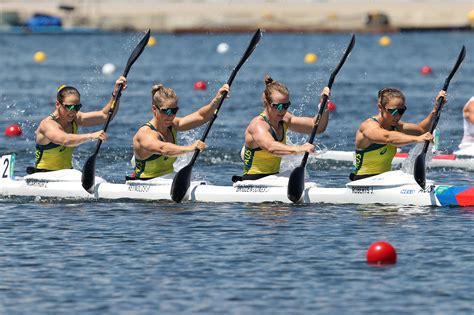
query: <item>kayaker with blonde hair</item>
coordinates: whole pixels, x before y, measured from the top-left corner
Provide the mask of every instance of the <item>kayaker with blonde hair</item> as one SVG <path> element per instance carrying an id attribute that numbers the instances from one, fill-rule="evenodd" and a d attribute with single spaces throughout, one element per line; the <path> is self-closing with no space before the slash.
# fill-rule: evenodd
<path id="1" fill-rule="evenodd" d="M 151 108 L 153 115 L 152 119 L 140 127 L 133 139 L 134 163 L 134 174 L 130 179 L 137 179 L 146 180 L 162 176 L 173 172 L 173 165 L 178 156 L 198 149 L 202 151 L 206 148 L 206 144 L 199 140 L 190 145 L 179 145 L 177 142 L 177 132 L 190 130 L 203 125 L 211 119 L 221 97 L 225 92 L 229 92 L 229 87 L 226 83 L 220 88 L 210 103 L 183 117 L 177 117 L 178 109 L 178 98 L 174 90 L 159 84 L 152 87 L 151 93 L 152 97 Z"/>

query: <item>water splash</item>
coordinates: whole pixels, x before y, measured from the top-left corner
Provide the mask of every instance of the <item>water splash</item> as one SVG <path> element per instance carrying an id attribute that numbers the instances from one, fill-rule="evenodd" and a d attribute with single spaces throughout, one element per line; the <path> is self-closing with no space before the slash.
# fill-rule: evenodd
<path id="1" fill-rule="evenodd" d="M 414 164 L 417 157 L 422 151 L 423 150 L 424 142 L 420 142 L 422 143 L 418 143 L 408 152 L 408 156 L 402 163 L 401 170 L 406 173 L 409 174 L 413 174 L 414 170 Z M 427 163 L 432 160 L 433 155 L 433 151 L 432 148 L 433 144 L 431 143 L 430 142 L 426 156 L 426 163 Z"/>

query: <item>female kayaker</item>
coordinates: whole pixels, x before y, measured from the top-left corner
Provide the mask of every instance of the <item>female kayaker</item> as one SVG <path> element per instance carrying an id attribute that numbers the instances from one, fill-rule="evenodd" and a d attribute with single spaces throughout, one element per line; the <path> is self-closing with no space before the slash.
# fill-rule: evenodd
<path id="1" fill-rule="evenodd" d="M 211 102 L 192 113 L 183 117 L 177 117 L 178 108 L 178 98 L 175 91 L 160 84 L 151 87 L 152 102 L 151 107 L 153 115 L 152 119 L 140 127 L 133 139 L 134 161 L 134 174 L 131 179 L 139 179 L 144 180 L 159 177 L 173 172 L 173 164 L 178 156 L 198 149 L 202 151 L 206 148 L 205 143 L 199 140 L 190 145 L 177 145 L 177 132 L 189 130 L 201 126 L 211 119 L 220 99 L 225 92 L 229 92 L 229 87 L 226 83 L 220 88 Z"/>
<path id="2" fill-rule="evenodd" d="M 400 121 L 401 117 L 407 109 L 405 102 L 405 96 L 400 90 L 393 88 L 383 88 L 378 93 L 378 115 L 372 117 L 367 119 L 361 124 L 356 132 L 355 139 L 355 143 L 356 149 L 352 172 L 350 175 L 350 180 L 356 180 L 380 174 L 391 170 L 391 163 L 396 153 L 397 147 L 418 142 L 429 141 L 433 141 L 433 135 L 428 131 L 436 112 L 436 103 L 439 98 L 447 95 L 445 91 L 440 91 L 436 98 L 435 106 L 425 119 L 417 124 Z"/>
<path id="3" fill-rule="evenodd" d="M 245 144 L 243 154 L 244 166 L 242 176 L 234 176 L 232 181 L 247 180 L 255 180 L 270 175 L 279 173 L 280 169 L 281 157 L 286 155 L 295 154 L 301 154 L 307 152 L 314 152 L 314 145 L 307 143 L 300 145 L 290 145 L 286 144 L 286 134 L 288 129 L 297 132 L 310 134 L 315 123 L 315 117 L 299 117 L 287 112 L 291 104 L 289 89 L 283 84 L 274 80 L 267 74 L 264 79 L 265 85 L 265 89 L 262 94 L 263 112 L 253 118 L 245 131 Z M 324 132 L 328 123 L 328 110 L 325 110 L 319 123 L 317 133 Z M 320 94 L 329 96 L 330 90 L 326 86 Z"/>
<path id="4" fill-rule="evenodd" d="M 104 141 L 107 137 L 106 133 L 102 130 L 91 133 L 81 134 L 77 132 L 79 126 L 93 126 L 104 124 L 108 117 L 108 113 L 114 97 L 122 84 L 125 90 L 127 83 L 127 79 L 121 75 L 115 82 L 114 91 L 110 100 L 101 110 L 97 111 L 87 112 L 81 111 L 82 106 L 80 93 L 75 87 L 69 86 L 62 86 L 58 88 L 57 97 L 55 104 L 55 111 L 41 121 L 36 131 L 36 143 L 35 166 L 27 169 L 28 174 L 40 171 L 51 171 L 72 168 L 72 154 L 75 147 L 85 142 L 100 139 Z M 119 105 L 117 101 L 113 116 L 117 113 Z"/>

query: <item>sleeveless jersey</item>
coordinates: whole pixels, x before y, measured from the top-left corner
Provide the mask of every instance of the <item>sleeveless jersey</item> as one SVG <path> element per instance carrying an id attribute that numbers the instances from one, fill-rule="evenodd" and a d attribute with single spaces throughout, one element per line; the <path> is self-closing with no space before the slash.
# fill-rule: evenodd
<path id="1" fill-rule="evenodd" d="M 50 171 L 66 169 L 72 169 L 72 155 L 75 148 L 73 147 L 68 147 L 50 142 L 49 144 L 44 145 L 36 144 L 35 163 L 36 169 L 46 170 Z M 76 135 L 78 127 L 77 124 L 74 120 L 72 123 L 72 133 Z M 50 118 L 57 122 L 57 117 L 51 113 Z"/>
<path id="2" fill-rule="evenodd" d="M 357 176 L 360 175 L 374 175 L 383 173 L 391 170 L 391 163 L 397 151 L 396 147 L 390 144 L 375 144 L 375 143 L 368 146 L 367 148 L 358 150 L 356 148 L 355 155 L 355 159 L 353 165 L 352 173 Z M 373 120 L 378 122 L 375 117 L 372 117 Z"/>
<path id="3" fill-rule="evenodd" d="M 250 174 L 265 174 L 269 175 L 278 173 L 280 169 L 281 157 L 276 156 L 271 154 L 264 150 L 259 147 L 254 149 L 245 146 L 244 155 L 244 166 L 243 175 Z M 283 127 L 283 134 L 282 139 L 278 139 L 276 133 L 270 123 L 266 116 L 262 113 L 259 115 L 269 124 L 273 138 L 277 141 L 286 144 L 286 136 L 287 124 L 282 121 L 279 122 Z"/>
<path id="4" fill-rule="evenodd" d="M 153 154 L 148 158 L 143 160 L 137 159 L 135 161 L 135 169 L 136 179 L 149 179 L 159 177 L 173 172 L 173 165 L 177 158 L 164 156 L 157 154 Z M 172 133 L 173 139 L 173 143 L 176 144 L 176 135 L 177 133 L 175 128 L 169 127 Z M 155 127 L 151 123 L 147 123 L 142 126 L 146 126 L 155 131 L 157 131 Z M 164 140 L 160 135 L 160 140 L 164 142 Z"/>

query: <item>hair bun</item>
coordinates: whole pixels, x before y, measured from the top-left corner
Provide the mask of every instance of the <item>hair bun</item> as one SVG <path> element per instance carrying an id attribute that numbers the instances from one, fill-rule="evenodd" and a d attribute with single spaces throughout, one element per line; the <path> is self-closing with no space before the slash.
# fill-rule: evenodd
<path id="1" fill-rule="evenodd" d="M 152 95 L 152 98 L 155 94 L 155 93 L 164 88 L 164 85 L 162 84 L 158 84 L 153 86 L 151 91 Z"/>
<path id="2" fill-rule="evenodd" d="M 269 75 L 267 75 L 269 74 L 265 75 L 264 80 L 265 84 L 268 85 L 274 82 L 273 78 Z"/>

